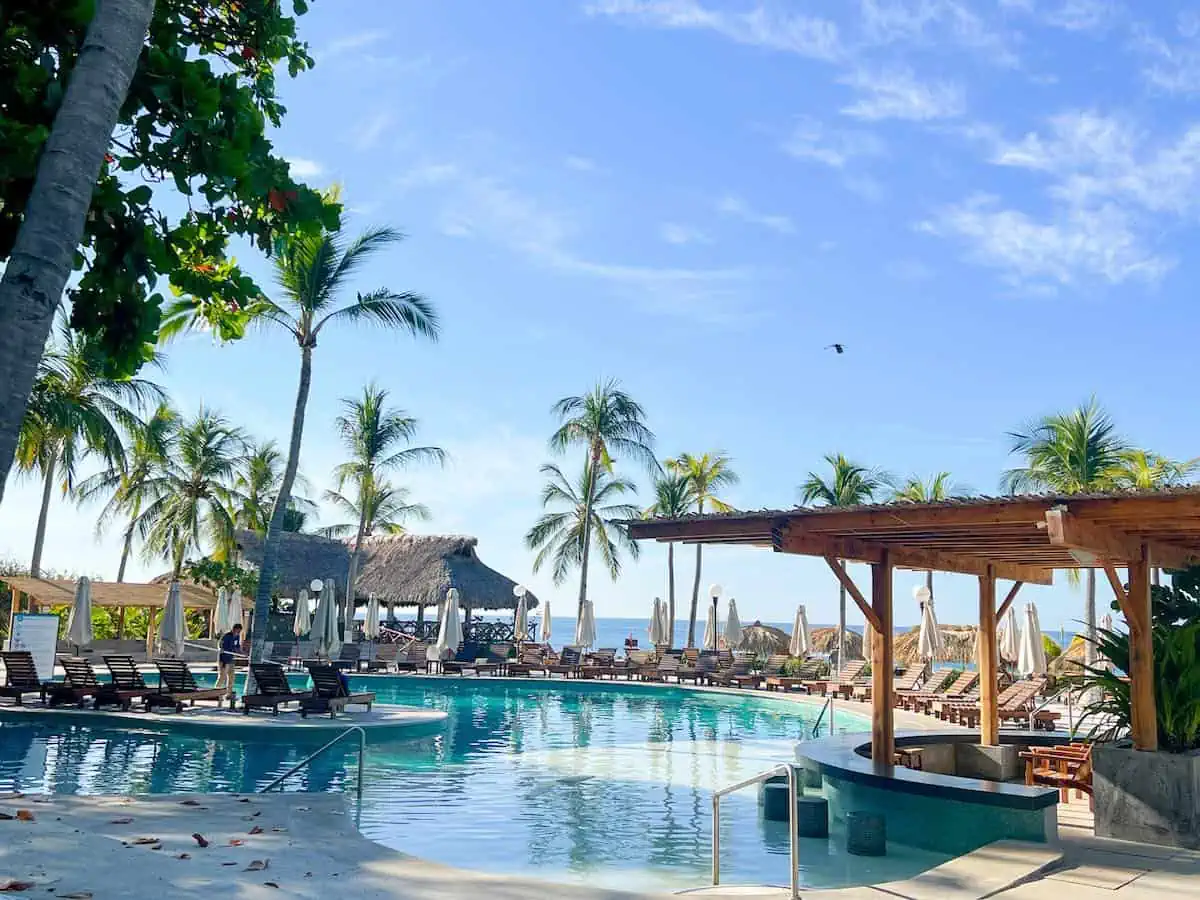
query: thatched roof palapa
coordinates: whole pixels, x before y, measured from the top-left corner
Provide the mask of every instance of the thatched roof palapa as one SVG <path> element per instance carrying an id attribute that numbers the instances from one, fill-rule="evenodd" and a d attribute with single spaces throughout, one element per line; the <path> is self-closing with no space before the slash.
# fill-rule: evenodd
<path id="1" fill-rule="evenodd" d="M 945 662 L 970 663 L 975 661 L 975 645 L 978 628 L 972 625 L 939 624 L 938 628 L 942 639 L 942 651 L 937 658 L 936 662 Z M 910 665 L 920 663 L 919 644 L 920 626 L 915 626 L 908 633 L 896 637 L 894 643 L 894 658 L 897 664 Z"/>
<path id="2" fill-rule="evenodd" d="M 828 654 L 834 653 L 837 648 L 837 627 L 822 627 L 810 630 L 810 641 L 813 652 Z M 863 636 L 856 632 L 848 630 L 845 633 L 845 643 L 846 659 L 863 659 Z"/>
<path id="3" fill-rule="evenodd" d="M 343 595 L 350 562 L 350 551 L 344 542 L 310 534 L 285 532 L 280 534 L 276 573 L 276 586 L 281 595 L 295 597 L 301 589 L 307 590 L 312 579 L 333 579 L 339 597 Z M 240 530 L 234 535 L 242 558 L 257 568 L 262 562 L 264 535 L 248 530 Z"/>

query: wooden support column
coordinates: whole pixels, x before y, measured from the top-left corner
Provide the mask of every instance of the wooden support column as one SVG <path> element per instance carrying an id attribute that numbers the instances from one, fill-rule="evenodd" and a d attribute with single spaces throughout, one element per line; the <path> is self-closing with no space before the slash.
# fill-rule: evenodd
<path id="1" fill-rule="evenodd" d="M 1147 751 L 1158 750 L 1156 703 L 1154 692 L 1154 673 L 1151 613 L 1150 573 L 1151 567 L 1147 547 L 1143 544 L 1140 560 L 1131 563 L 1128 568 L 1129 581 L 1125 613 L 1129 628 L 1131 699 L 1132 712 L 1131 733 L 1135 749 Z"/>
<path id="2" fill-rule="evenodd" d="M 894 638 L 892 600 L 892 565 L 889 552 L 884 551 L 881 561 L 872 565 L 872 608 L 878 627 L 872 645 L 872 758 L 875 763 L 890 766 L 894 764 L 894 726 L 893 693 L 894 670 L 893 653 Z"/>
<path id="3" fill-rule="evenodd" d="M 989 565 L 989 573 L 979 576 L 979 651 L 981 730 L 981 746 L 995 746 L 999 745 L 999 718 L 997 700 L 998 653 L 996 636 L 997 622 L 995 601 L 996 579 L 994 572 Z"/>

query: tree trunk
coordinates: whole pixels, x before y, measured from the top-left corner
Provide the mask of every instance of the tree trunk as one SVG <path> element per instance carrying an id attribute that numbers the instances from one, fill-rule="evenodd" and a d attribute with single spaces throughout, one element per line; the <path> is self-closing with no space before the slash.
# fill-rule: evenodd
<path id="1" fill-rule="evenodd" d="M 366 529 L 366 502 L 365 491 L 360 485 L 360 495 L 359 499 L 360 515 L 354 548 L 350 559 L 348 571 L 346 600 L 347 604 L 352 604 L 356 595 L 354 589 L 357 573 L 359 556 Z"/>
<path id="2" fill-rule="evenodd" d="M 1084 661 L 1086 666 L 1095 666 L 1097 662 L 1097 649 L 1095 644 L 1096 636 L 1096 606 L 1095 602 L 1096 590 L 1095 569 L 1089 568 L 1087 574 L 1085 617 L 1085 631 L 1086 635 Z"/>
<path id="3" fill-rule="evenodd" d="M 928 590 L 930 598 L 933 599 L 933 582 L 934 574 L 932 570 L 926 572 L 926 589 Z"/>
<path id="4" fill-rule="evenodd" d="M 668 643 L 671 649 L 674 645 L 674 635 L 676 616 L 675 577 L 674 552 L 674 542 L 668 542 L 668 620 L 669 626 Z"/>
<path id="5" fill-rule="evenodd" d="M 81 242 L 91 200 L 118 115 L 128 91 L 153 13 L 155 0 L 108 0 L 98 3 L 38 165 L 36 179 L 0 285 L 0 496 L 2 500 L 22 419 L 55 312 L 74 263 L 74 255 Z"/>
<path id="6" fill-rule="evenodd" d="M 576 621 L 579 622 L 582 615 L 583 607 L 586 600 L 588 571 L 590 550 L 591 523 L 597 475 L 597 468 L 600 464 L 601 454 L 601 447 L 597 446 L 591 449 L 588 464 L 591 468 L 584 480 L 588 490 L 584 502 L 583 543 L 581 555 L 579 596 Z"/>
<path id="7" fill-rule="evenodd" d="M 694 578 L 689 617 L 689 626 L 687 640 L 687 649 L 695 648 L 695 630 L 697 618 L 699 594 L 702 570 L 702 544 L 696 544 L 696 554 Z"/>
<path id="8" fill-rule="evenodd" d="M 40 510 L 36 528 L 30 571 L 31 577 L 39 578 L 49 507 L 52 494 L 58 452 L 55 448 L 50 455 L 44 475 L 44 482 Z"/>
<path id="9" fill-rule="evenodd" d="M 133 535 L 133 523 L 132 520 L 125 532 L 116 581 L 121 584 L 124 580 L 128 558 L 130 557 Z"/>
<path id="10" fill-rule="evenodd" d="M 301 349 L 301 369 L 294 410 L 288 458 L 265 538 L 254 607 L 254 632 L 252 638 L 251 659 L 256 662 L 264 660 L 267 625 L 269 618 L 271 593 L 275 577 L 279 542 L 284 516 L 290 502 L 291 491 L 296 477 L 311 379 L 312 344 L 305 344 Z"/>

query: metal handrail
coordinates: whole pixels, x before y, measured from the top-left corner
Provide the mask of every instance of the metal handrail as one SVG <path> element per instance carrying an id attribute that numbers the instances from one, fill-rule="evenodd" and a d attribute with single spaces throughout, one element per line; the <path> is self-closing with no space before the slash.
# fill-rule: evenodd
<path id="1" fill-rule="evenodd" d="M 364 771 L 366 748 L 366 732 L 362 727 L 356 725 L 347 728 L 318 749 L 280 775 L 258 791 L 258 793 L 267 793 L 281 784 L 288 778 L 299 771 L 348 735 L 357 733 L 359 740 L 359 759 L 356 789 L 356 821 L 361 820 L 361 812 L 364 782 Z"/>
<path id="2" fill-rule="evenodd" d="M 836 695 L 829 695 L 823 705 L 811 732 L 811 737 L 817 737 L 820 725 L 823 719 L 826 710 L 828 710 L 830 723 L 829 728 L 832 735 L 834 727 L 834 714 L 833 703 Z"/>
<path id="3" fill-rule="evenodd" d="M 1045 697 L 1042 703 L 1035 706 L 1031 709 L 1029 716 L 1029 728 L 1031 732 L 1035 729 L 1036 714 L 1046 708 L 1057 700 L 1062 694 L 1066 693 L 1068 711 L 1067 718 L 1067 732 L 1073 731 L 1074 725 L 1073 721 L 1074 711 L 1073 695 L 1071 689 L 1072 685 L 1066 681 L 1063 686 L 1052 694 Z"/>
<path id="4" fill-rule="evenodd" d="M 792 900 L 799 900 L 799 851 L 797 814 L 798 792 L 797 778 L 794 765 L 789 764 L 781 764 L 735 784 L 716 790 L 713 795 L 712 844 L 712 885 L 717 886 L 720 882 L 720 799 L 726 795 L 756 784 L 762 783 L 773 777 L 784 774 L 787 778 L 789 811 L 788 820 L 790 847 L 790 884 Z"/>

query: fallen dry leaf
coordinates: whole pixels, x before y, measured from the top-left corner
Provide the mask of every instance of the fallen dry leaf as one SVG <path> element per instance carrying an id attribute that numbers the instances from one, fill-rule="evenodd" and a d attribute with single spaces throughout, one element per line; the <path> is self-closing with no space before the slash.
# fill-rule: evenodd
<path id="1" fill-rule="evenodd" d="M 201 848 L 207 848 L 210 844 L 209 840 L 199 833 L 192 833 L 193 838 Z"/>
<path id="2" fill-rule="evenodd" d="M 238 864 L 235 862 L 223 862 L 221 865 L 226 867 L 235 866 Z"/>
<path id="3" fill-rule="evenodd" d="M 270 881 L 266 881 L 263 885 L 278 889 L 279 887 L 278 883 Z"/>
<path id="4" fill-rule="evenodd" d="M 186 799 L 181 801 L 181 805 L 188 806 L 200 806 L 199 801 L 192 799 Z"/>
<path id="5" fill-rule="evenodd" d="M 20 892 L 28 890 L 35 886 L 33 882 L 23 881 L 12 879 L 0 880 L 0 892 Z"/>
<path id="6" fill-rule="evenodd" d="M 269 866 L 269 859 L 265 859 L 261 860 L 252 860 L 249 864 L 243 871 L 261 871 L 267 869 Z"/>
<path id="7" fill-rule="evenodd" d="M 247 833 L 251 835 L 255 835 L 262 834 L 264 829 L 260 826 L 255 826 Z"/>
<path id="8" fill-rule="evenodd" d="M 19 809 L 16 814 L 16 819 L 20 821 L 32 822 L 36 821 L 35 817 L 32 811 L 27 809 Z"/>
<path id="9" fill-rule="evenodd" d="M 228 842 L 230 846 L 242 846 L 245 842 L 241 839 L 232 839 Z"/>
<path id="10" fill-rule="evenodd" d="M 185 852 L 177 855 L 176 858 L 182 860 L 186 860 L 191 858 L 190 854 Z"/>
<path id="11" fill-rule="evenodd" d="M 243 797 L 244 798 L 239 798 L 237 802 L 244 803 L 250 803 L 252 799 Z"/>
<path id="12" fill-rule="evenodd" d="M 121 817 L 110 820 L 109 824 L 116 825 L 121 825 L 130 824 L 135 820 L 131 817 Z"/>
<path id="13" fill-rule="evenodd" d="M 160 839 L 153 837 L 137 837 L 130 842 L 134 845 L 148 845 L 160 843 Z"/>
<path id="14" fill-rule="evenodd" d="M 287 828 L 276 826 L 271 829 L 274 833 L 287 833 Z"/>
<path id="15" fill-rule="evenodd" d="M 310 811 L 311 808 L 307 807 L 295 807 L 295 811 L 298 812 L 305 812 Z"/>
<path id="16" fill-rule="evenodd" d="M 90 891 L 78 891 L 74 892 L 56 895 L 63 900 L 91 900 L 94 894 Z"/>

